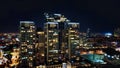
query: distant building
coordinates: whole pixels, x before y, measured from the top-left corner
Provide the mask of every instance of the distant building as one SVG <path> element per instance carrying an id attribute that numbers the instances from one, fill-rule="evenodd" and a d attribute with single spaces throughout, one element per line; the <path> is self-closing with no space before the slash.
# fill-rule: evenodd
<path id="1" fill-rule="evenodd" d="M 120 28 L 118 28 L 114 30 L 114 36 L 116 37 L 120 37 Z"/>
<path id="2" fill-rule="evenodd" d="M 108 38 L 112 36 L 112 33 L 105 33 L 105 37 L 109 37 Z"/>
<path id="3" fill-rule="evenodd" d="M 20 62 L 22 67 L 27 67 L 28 66 L 30 68 L 34 67 L 33 66 L 34 53 L 35 45 L 36 33 L 35 29 L 36 31 L 35 24 L 33 21 L 20 21 L 20 44 L 21 42 L 20 47 L 20 57 L 21 61 Z"/>
<path id="4" fill-rule="evenodd" d="M 86 33 L 86 37 L 89 38 L 91 35 L 90 28 L 88 28 Z"/>

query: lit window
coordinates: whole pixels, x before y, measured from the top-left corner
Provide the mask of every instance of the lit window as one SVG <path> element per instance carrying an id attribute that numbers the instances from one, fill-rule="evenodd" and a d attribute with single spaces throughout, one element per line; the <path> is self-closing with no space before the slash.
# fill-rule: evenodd
<path id="1" fill-rule="evenodd" d="M 21 32 L 26 32 L 22 30 L 21 30 Z"/>
<path id="2" fill-rule="evenodd" d="M 33 52 L 28 52 L 29 54 L 33 54 Z"/>
<path id="3" fill-rule="evenodd" d="M 32 37 L 33 37 L 33 35 L 29 36 Z"/>
<path id="4" fill-rule="evenodd" d="M 35 40 L 35 38 L 32 39 Z"/>
<path id="5" fill-rule="evenodd" d="M 29 42 L 29 40 L 26 41 Z"/>
<path id="6" fill-rule="evenodd" d="M 24 27 L 21 27 L 21 29 L 24 29 Z"/>
<path id="7" fill-rule="evenodd" d="M 31 60 L 33 60 L 33 58 L 31 57 L 28 58 Z"/>
<path id="8" fill-rule="evenodd" d="M 51 30 L 49 30 L 49 32 L 54 32 Z"/>
<path id="9" fill-rule="evenodd" d="M 70 32 L 76 32 L 74 30 L 70 30 Z"/>
<path id="10" fill-rule="evenodd" d="M 50 27 L 56 27 L 56 24 L 50 24 Z"/>

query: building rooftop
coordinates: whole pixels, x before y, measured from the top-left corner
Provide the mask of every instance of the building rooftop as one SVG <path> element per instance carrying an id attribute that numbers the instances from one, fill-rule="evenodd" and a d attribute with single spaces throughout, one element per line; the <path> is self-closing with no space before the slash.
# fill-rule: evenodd
<path id="1" fill-rule="evenodd" d="M 70 22 L 67 24 L 78 24 L 80 23 L 74 22 Z"/>
<path id="2" fill-rule="evenodd" d="M 56 22 L 47 22 L 47 24 L 59 24 Z"/>
<path id="3" fill-rule="evenodd" d="M 20 21 L 20 23 L 35 23 L 32 21 Z"/>

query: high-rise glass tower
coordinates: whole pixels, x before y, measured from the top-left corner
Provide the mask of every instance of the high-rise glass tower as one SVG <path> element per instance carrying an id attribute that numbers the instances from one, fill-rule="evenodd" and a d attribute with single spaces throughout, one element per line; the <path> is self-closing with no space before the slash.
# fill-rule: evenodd
<path id="1" fill-rule="evenodd" d="M 45 23 L 45 31 L 48 32 L 50 31 L 48 30 L 53 30 L 49 32 L 52 32 L 50 33 L 46 33 L 46 36 L 48 36 L 52 33 L 55 33 L 56 34 L 55 38 L 56 36 L 58 43 L 57 41 L 57 46 L 58 50 L 57 48 L 58 52 L 58 55 L 56 61 L 59 62 L 63 61 L 64 60 L 65 50 L 66 50 L 65 47 L 65 41 L 67 46 L 66 38 L 65 40 L 65 38 L 67 25 L 65 24 L 67 24 L 66 20 L 68 20 L 63 16 L 65 15 L 57 14 L 50 15 L 46 14 L 47 23 Z M 49 46 L 47 49 L 47 52 L 49 50 Z M 51 54 L 48 52 L 47 55 L 50 56 L 48 54 Z M 48 43 L 47 46 L 49 45 Z M 51 35 L 53 36 L 55 35 Z M 54 37 L 50 37 L 52 38 Z"/>
<path id="2" fill-rule="evenodd" d="M 35 49 L 36 52 L 36 56 L 35 54 L 36 59 L 35 57 L 36 66 L 43 65 L 45 64 L 45 35 L 43 30 L 39 31 L 37 31 L 37 42 L 35 47 L 36 51 Z"/>
<path id="3" fill-rule="evenodd" d="M 80 40 L 79 33 L 79 23 L 71 22 L 69 22 L 68 25 L 68 47 L 69 59 L 73 61 L 79 60 L 79 56 L 80 54 L 79 51 L 80 53 L 79 48 L 79 38 Z"/>
<path id="4" fill-rule="evenodd" d="M 20 63 L 22 68 L 27 68 L 25 67 L 33 68 L 33 64 L 34 54 L 35 44 L 36 36 L 36 32 L 35 23 L 32 21 L 20 21 L 20 42 L 21 40 L 20 49 L 20 59 L 21 59 Z"/>
<path id="5" fill-rule="evenodd" d="M 71 58 L 75 58 L 76 60 L 77 56 L 75 56 L 80 54 L 78 54 L 79 52 L 79 23 L 73 22 L 71 22 L 66 18 L 63 16 L 65 15 L 57 14 L 50 15 L 46 14 L 47 22 L 46 24 L 45 22 L 45 32 L 47 43 L 46 41 L 47 46 L 46 44 L 47 48 L 47 63 L 48 61 L 48 60 L 52 62 L 53 61 L 48 59 L 50 58 L 48 57 L 51 57 L 51 59 L 55 58 L 50 55 L 51 54 L 53 53 L 48 52 L 50 51 L 50 46 L 49 48 L 50 44 L 52 47 L 52 45 L 49 41 L 50 39 L 54 39 L 54 34 L 57 36 L 55 36 L 57 39 L 57 45 L 54 46 L 57 46 L 57 54 L 53 54 L 54 55 L 57 55 L 57 62 L 63 62 L 69 60 L 71 60 Z M 51 48 L 54 50 L 54 47 Z"/>
<path id="6" fill-rule="evenodd" d="M 58 63 L 59 51 L 59 43 L 58 39 L 59 41 L 58 30 L 58 23 L 56 22 L 48 22 L 43 25 L 45 25 L 44 30 L 45 28 L 45 38 L 46 42 L 45 43 L 47 47 L 47 54 L 46 52 L 47 59 L 47 63 L 50 64 Z"/>

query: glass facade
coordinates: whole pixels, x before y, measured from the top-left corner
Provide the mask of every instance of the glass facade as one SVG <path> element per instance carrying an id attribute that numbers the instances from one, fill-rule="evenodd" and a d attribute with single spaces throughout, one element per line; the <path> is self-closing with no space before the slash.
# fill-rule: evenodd
<path id="1" fill-rule="evenodd" d="M 46 23 L 45 24 L 45 33 L 46 39 L 47 53 L 47 60 L 48 64 L 58 63 L 56 62 L 58 62 L 59 50 L 59 43 L 58 39 L 59 41 L 58 30 L 58 23 L 52 22 L 48 22 Z"/>
<path id="2" fill-rule="evenodd" d="M 34 49 L 35 45 L 35 41 L 36 37 L 35 30 L 36 30 L 34 22 L 30 21 L 20 21 L 20 35 L 21 47 L 20 45 L 21 54 L 20 52 L 21 58 L 21 63 L 23 64 L 20 64 L 24 67 L 25 66 L 26 67 L 27 66 L 32 67 L 33 65 L 33 61 L 34 51 L 35 47 Z"/>
<path id="3" fill-rule="evenodd" d="M 78 58 L 80 54 L 79 51 L 80 53 L 79 48 L 79 23 L 77 23 L 69 22 L 68 25 L 68 43 L 69 55 L 69 59 L 72 59 L 72 61 L 76 60 L 77 56 Z"/>
<path id="4" fill-rule="evenodd" d="M 63 62 L 66 61 L 71 60 L 72 57 L 77 58 L 76 54 L 77 55 L 79 55 L 79 23 L 71 22 L 66 18 L 65 19 L 64 15 L 58 14 L 55 14 L 51 15 L 47 15 L 47 21 L 49 22 L 45 23 L 44 27 L 45 25 L 45 31 L 44 29 L 46 37 L 47 42 L 46 40 L 47 52 L 47 62 L 52 62 L 54 61 L 53 57 L 54 59 L 55 57 L 55 61 L 59 62 Z"/>

